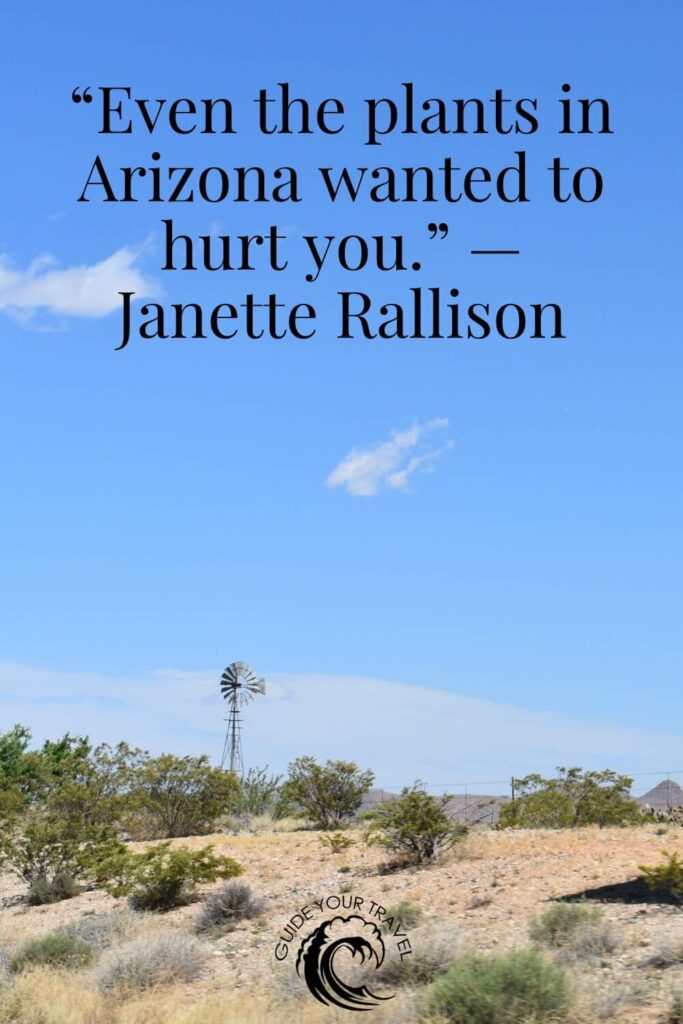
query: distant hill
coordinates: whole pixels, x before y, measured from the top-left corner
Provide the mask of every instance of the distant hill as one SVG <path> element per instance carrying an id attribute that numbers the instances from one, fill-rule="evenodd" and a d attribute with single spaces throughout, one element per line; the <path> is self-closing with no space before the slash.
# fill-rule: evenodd
<path id="1" fill-rule="evenodd" d="M 497 824 L 501 808 L 510 801 L 508 797 L 488 795 L 461 795 L 451 795 L 447 806 L 449 814 L 454 820 L 466 825 L 485 824 Z"/>
<path id="2" fill-rule="evenodd" d="M 471 825 L 482 823 L 493 824 L 497 822 L 501 806 L 508 802 L 509 798 L 490 795 L 459 795 L 449 795 L 447 807 L 448 813 L 454 820 L 464 824 Z M 361 811 L 366 811 L 380 803 L 397 799 L 397 793 L 377 788 L 369 791 L 364 798 Z"/>
<path id="3" fill-rule="evenodd" d="M 661 782 L 656 786 L 645 794 L 637 798 L 637 803 L 642 807 L 647 806 L 655 810 L 665 810 L 669 808 L 674 808 L 683 807 L 683 789 L 679 784 L 672 780 L 668 779 Z"/>

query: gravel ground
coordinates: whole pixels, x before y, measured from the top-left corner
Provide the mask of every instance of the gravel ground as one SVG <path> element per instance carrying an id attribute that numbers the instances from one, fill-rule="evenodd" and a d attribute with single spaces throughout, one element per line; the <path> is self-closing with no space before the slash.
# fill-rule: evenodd
<path id="1" fill-rule="evenodd" d="M 594 894 L 618 935 L 618 949 L 604 961 L 580 966 L 577 977 L 593 1008 L 587 1020 L 612 1019 L 642 1023 L 663 1020 L 662 1011 L 677 990 L 683 992 L 683 963 L 664 968 L 647 963 L 652 957 L 675 944 L 683 951 L 683 908 L 652 901 L 635 882 L 640 864 L 657 862 L 663 849 L 683 851 L 683 829 L 646 827 L 629 829 L 515 832 L 475 831 L 441 864 L 422 870 L 385 871 L 386 853 L 366 845 L 360 832 L 348 832 L 356 843 L 342 854 L 330 854 L 313 831 L 232 836 L 222 835 L 175 841 L 195 847 L 211 842 L 218 852 L 236 858 L 245 868 L 244 878 L 268 905 L 262 917 L 212 941 L 212 971 L 199 986 L 254 990 L 280 986 L 284 994 L 292 981 L 291 964 L 277 964 L 272 951 L 285 924 L 298 909 L 322 897 L 343 892 L 390 907 L 405 899 L 421 907 L 422 917 L 411 938 L 415 948 L 434 933 L 452 940 L 454 946 L 493 950 L 528 944 L 528 922 L 552 900 L 610 887 Z M 50 932 L 83 915 L 125 905 L 100 892 L 87 892 L 67 902 L 44 907 L 27 907 L 21 900 L 22 887 L 9 877 L 0 878 L 0 945 L 9 952 L 27 938 Z M 146 915 L 146 929 L 191 928 L 198 908 L 192 904 L 165 915 Z"/>

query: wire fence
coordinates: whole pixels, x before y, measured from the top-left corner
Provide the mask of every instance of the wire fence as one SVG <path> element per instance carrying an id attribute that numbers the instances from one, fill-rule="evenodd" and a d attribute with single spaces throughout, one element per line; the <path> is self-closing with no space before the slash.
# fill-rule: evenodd
<path id="1" fill-rule="evenodd" d="M 504 779 L 460 782 L 424 783 L 425 789 L 435 795 L 449 796 L 456 816 L 467 823 L 496 823 L 501 803 L 515 798 L 515 780 L 523 776 L 516 776 Z M 658 810 L 666 810 L 683 805 L 683 768 L 676 770 L 632 773 L 621 772 L 633 780 L 631 794 L 633 798 Z M 402 792 L 404 785 L 384 786 L 373 790 L 367 803 L 373 805 L 392 799 Z M 643 799 L 651 795 L 651 801 Z"/>

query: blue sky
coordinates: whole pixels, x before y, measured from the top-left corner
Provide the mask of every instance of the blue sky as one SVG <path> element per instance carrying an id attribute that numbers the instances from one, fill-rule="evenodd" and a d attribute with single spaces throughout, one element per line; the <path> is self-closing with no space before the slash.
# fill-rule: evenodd
<path id="1" fill-rule="evenodd" d="M 288 301 L 316 301 L 322 328 L 314 342 L 136 342 L 118 353 L 119 315 L 68 315 L 43 308 L 19 318 L 0 288 L 2 499 L 0 510 L 0 659 L 17 669 L 0 674 L 0 722 L 35 716 L 34 698 L 18 705 L 12 679 L 39 670 L 46 700 L 79 672 L 91 679 L 85 724 L 101 735 L 121 678 L 154 689 L 160 668 L 206 683 L 232 659 L 248 659 L 265 675 L 319 682 L 300 699 L 299 720 L 312 699 L 325 720 L 325 680 L 361 677 L 582 720 L 623 732 L 624 763 L 633 727 L 652 737 L 650 767 L 662 768 L 657 731 L 681 737 L 681 485 L 680 212 L 681 11 L 679 3 L 374 3 L 328 9 L 315 4 L 124 3 L 110 16 L 86 3 L 17 5 L 4 15 L 0 247 L 7 294 L 45 252 L 59 269 L 93 267 L 124 249 L 137 252 L 134 272 L 161 283 L 167 299 L 216 302 L 276 288 Z M 493 137 L 394 139 L 371 153 L 356 140 L 362 98 L 394 93 L 408 79 L 426 96 L 537 96 L 546 122 L 565 80 L 577 95 L 607 97 L 611 103 L 614 136 L 561 139 L 546 128 L 522 141 L 531 161 L 534 200 L 525 206 L 326 207 L 311 188 L 299 207 L 109 205 L 75 203 L 96 152 L 115 166 L 145 163 L 156 146 L 169 162 L 234 166 L 256 163 L 320 164 L 427 163 L 451 155 L 466 164 L 502 164 L 519 144 Z M 404 232 L 426 269 L 421 283 L 457 287 L 469 301 L 559 301 L 566 311 L 567 342 L 343 342 L 334 338 L 332 303 L 338 288 L 361 288 L 399 299 L 408 285 L 390 275 L 326 272 L 313 293 L 295 259 L 291 273 L 160 275 L 159 221 L 170 214 L 186 232 L 243 232 L 278 222 L 291 233 Z M 280 81 L 309 97 L 341 96 L 351 112 L 343 137 L 263 140 L 239 113 L 240 134 L 230 139 L 98 138 L 94 111 L 69 102 L 75 85 L 126 84 L 141 96 L 229 96 L 246 113 L 257 90 Z M 543 169 L 553 155 L 602 168 L 606 194 L 595 206 L 555 205 L 542 195 Z M 349 493 L 347 455 L 368 451 L 377 493 Z M 520 248 L 520 258 L 494 263 L 467 255 L 484 246 Z M 493 773 L 510 759 L 492 742 L 474 762 Z M 34 719 L 35 731 L 68 726 L 72 706 L 56 705 L 49 721 Z M 427 242 L 425 225 L 443 219 L 450 225 L 448 242 Z M 304 730 L 281 753 L 280 761 L 302 752 Z M 223 709 L 205 705 L 209 734 Z M 184 747 L 183 729 L 158 741 Z M 129 699 L 127 715 L 136 729 L 135 700 Z M 637 767 L 649 767 L 644 739 Z"/>

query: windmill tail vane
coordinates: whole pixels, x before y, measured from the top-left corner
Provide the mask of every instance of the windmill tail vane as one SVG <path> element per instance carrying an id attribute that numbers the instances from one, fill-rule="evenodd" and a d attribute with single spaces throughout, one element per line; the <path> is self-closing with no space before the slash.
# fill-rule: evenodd
<path id="1" fill-rule="evenodd" d="M 229 763 L 229 770 L 240 777 L 244 775 L 244 767 L 242 745 L 242 717 L 241 710 L 245 704 L 249 703 L 256 694 L 265 694 L 265 680 L 257 676 L 251 667 L 245 662 L 234 662 L 226 668 L 221 677 L 220 687 L 223 698 L 229 702 L 230 709 L 227 721 L 227 728 L 221 763 L 222 768 L 226 768 L 226 762 Z"/>

